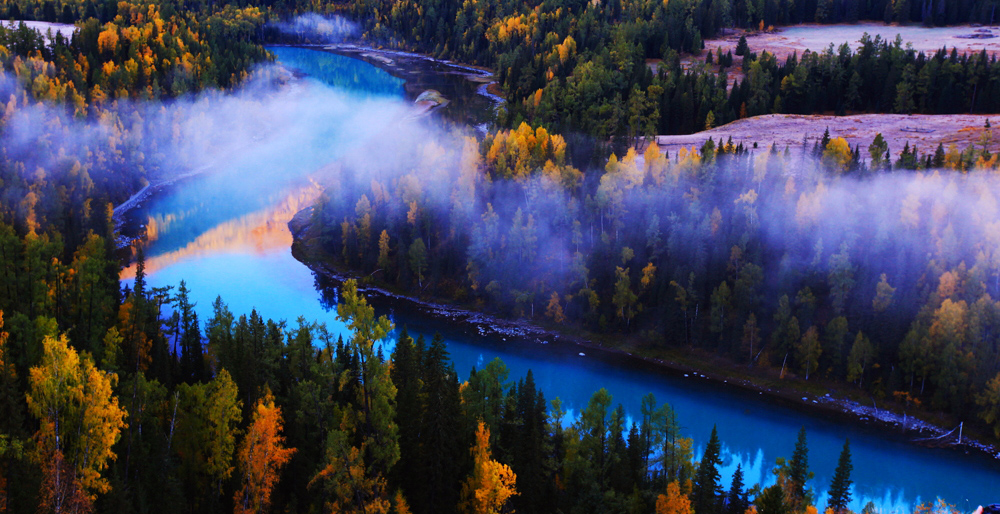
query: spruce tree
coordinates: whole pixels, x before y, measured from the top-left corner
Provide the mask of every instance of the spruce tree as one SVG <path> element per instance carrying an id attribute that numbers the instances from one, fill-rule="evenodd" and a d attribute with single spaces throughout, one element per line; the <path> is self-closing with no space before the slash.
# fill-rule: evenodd
<path id="1" fill-rule="evenodd" d="M 852 483 L 850 476 L 853 469 L 851 458 L 849 443 L 849 439 L 847 439 L 839 458 L 837 467 L 833 476 L 829 492 L 828 509 L 832 510 L 836 513 L 841 513 L 847 511 L 847 506 L 851 499 L 850 487 Z"/>
<path id="2" fill-rule="evenodd" d="M 758 514 L 789 514 L 791 511 L 787 503 L 784 489 L 778 483 L 763 490 L 760 495 L 756 498 L 755 502 Z"/>
<path id="3" fill-rule="evenodd" d="M 739 463 L 733 475 L 732 482 L 726 501 L 726 514 L 744 514 L 749 505 L 748 494 L 744 488 L 743 477 L 743 471 Z"/>
<path id="4" fill-rule="evenodd" d="M 735 54 L 739 56 L 745 56 L 749 52 L 748 43 L 745 35 L 741 35 L 736 48 Z"/>
<path id="5" fill-rule="evenodd" d="M 407 497 L 413 497 L 422 484 L 418 471 L 419 463 L 423 461 L 419 439 L 421 427 L 420 423 L 424 413 L 422 398 L 420 357 L 417 353 L 412 339 L 404 325 L 392 355 L 392 365 L 390 376 L 397 389 L 397 403 L 396 420 L 399 431 L 400 459 L 393 470 Z"/>
<path id="6" fill-rule="evenodd" d="M 806 439 L 806 431 L 803 425 L 800 429 L 794 451 L 791 459 L 788 464 L 788 473 L 787 477 L 790 485 L 789 489 L 794 498 L 790 498 L 793 504 L 805 505 L 808 501 L 806 487 L 806 481 L 812 476 L 808 469 L 808 449 Z"/>
<path id="7" fill-rule="evenodd" d="M 461 408 L 457 377 L 453 364 L 449 364 L 449 354 L 441 334 L 435 334 L 427 350 L 422 350 L 423 344 L 418 337 L 417 350 L 423 353 L 422 373 L 424 384 L 425 409 L 421 427 L 421 435 L 424 459 L 418 475 L 423 482 L 420 494 L 410 500 L 415 512 L 429 512 L 446 513 L 453 512 L 459 498 L 459 486 L 466 467 L 470 442 L 462 435 L 455 434 L 454 428 L 461 424 Z"/>
<path id="8" fill-rule="evenodd" d="M 716 512 L 721 494 L 720 475 L 717 467 L 721 464 L 720 454 L 721 444 L 717 433 L 717 429 L 714 425 L 710 438 L 695 475 L 692 497 L 692 505 L 696 512 L 705 514 Z"/>
<path id="9" fill-rule="evenodd" d="M 934 168 L 943 168 L 945 163 L 945 151 L 943 147 L 943 143 L 939 143 L 939 144 L 934 154 L 932 164 Z"/>

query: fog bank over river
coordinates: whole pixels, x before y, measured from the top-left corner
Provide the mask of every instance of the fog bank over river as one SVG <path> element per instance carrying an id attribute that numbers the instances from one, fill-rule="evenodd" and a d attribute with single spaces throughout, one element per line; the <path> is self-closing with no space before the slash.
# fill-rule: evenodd
<path id="1" fill-rule="evenodd" d="M 344 331 L 331 306 L 336 287 L 292 257 L 287 221 L 321 193 L 322 170 L 357 147 L 364 147 L 368 159 L 390 158 L 395 150 L 410 148 L 398 139 L 434 134 L 425 121 L 411 119 L 412 106 L 402 100 L 402 81 L 364 62 L 315 50 L 278 51 L 280 63 L 297 70 L 326 69 L 321 81 L 305 78 L 276 93 L 278 104 L 260 102 L 267 114 L 267 130 L 255 144 L 201 174 L 160 190 L 127 216 L 134 222 L 149 225 L 150 244 L 146 249 L 149 286 L 175 285 L 185 279 L 201 321 L 211 317 L 211 303 L 219 294 L 237 316 L 256 308 L 265 318 L 286 319 L 292 326 L 298 316 L 323 322 L 335 333 Z M 983 456 L 969 456 L 953 451 L 921 448 L 873 428 L 802 412 L 753 393 L 709 382 L 704 378 L 671 374 L 629 358 L 584 351 L 570 344 L 541 344 L 533 340 L 471 337 L 445 322 L 410 317 L 401 309 L 392 315 L 398 327 L 406 324 L 413 333 L 443 332 L 460 377 L 500 356 L 516 379 L 532 369 L 536 383 L 549 400 L 559 397 L 572 416 L 581 410 L 597 387 L 604 387 L 633 415 L 639 412 L 641 397 L 650 391 L 677 411 L 684 437 L 693 437 L 698 455 L 716 424 L 723 443 L 723 486 L 727 486 L 736 464 L 742 464 L 748 484 L 775 482 L 771 470 L 777 457 L 790 457 L 800 426 L 808 430 L 810 469 L 816 473 L 810 484 L 817 492 L 816 505 L 825 505 L 827 489 L 845 437 L 851 438 L 855 484 L 852 509 L 859 512 L 869 499 L 886 512 L 910 512 L 915 504 L 941 496 L 961 509 L 1000 500 L 1000 465 Z"/>

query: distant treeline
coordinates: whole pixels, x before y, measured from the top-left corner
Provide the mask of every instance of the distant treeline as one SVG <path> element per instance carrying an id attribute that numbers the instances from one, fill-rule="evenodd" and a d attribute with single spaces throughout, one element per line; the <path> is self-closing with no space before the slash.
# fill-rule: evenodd
<path id="1" fill-rule="evenodd" d="M 389 4 L 356 0 L 350 12 L 365 24 L 368 40 L 404 46 L 494 68 L 508 102 L 500 122 L 512 128 L 523 122 L 561 132 L 581 131 L 603 138 L 699 131 L 710 121 L 717 125 L 748 116 L 771 113 L 862 112 L 996 112 L 995 94 L 974 91 L 995 82 L 998 67 L 985 54 L 973 59 L 946 54 L 927 57 L 887 41 L 867 40 L 857 53 L 844 46 L 829 53 L 811 53 L 781 64 L 757 51 L 742 60 L 746 78 L 734 86 L 725 77 L 726 67 L 732 65 L 734 53 L 744 55 L 742 44 L 723 55 L 707 56 L 712 66 L 681 68 L 681 54 L 701 54 L 705 38 L 716 36 L 723 28 L 736 26 L 757 30 L 771 25 L 868 20 L 903 22 L 926 20 L 932 24 L 990 22 L 994 1 L 884 1 L 842 0 L 800 1 L 773 0 L 755 1 L 705 0 L 572 2 L 550 1 L 531 3 L 486 0 L 477 2 L 397 0 Z M 664 59 L 656 73 L 646 64 L 648 59 Z"/>
<path id="2" fill-rule="evenodd" d="M 310 11 L 345 14 L 358 20 L 369 43 L 400 46 L 494 68 L 507 103 L 499 119 L 503 127 L 516 127 L 523 121 L 561 133 L 579 133 L 618 141 L 620 153 L 629 138 L 659 134 L 689 133 L 749 116 L 773 113 L 921 112 L 931 114 L 1000 112 L 1000 65 L 986 54 L 960 55 L 946 49 L 931 55 L 910 51 L 896 42 L 865 38 L 858 49 L 842 46 L 796 56 L 782 62 L 741 42 L 723 53 L 701 56 L 705 38 L 717 36 L 723 28 L 736 26 L 754 29 L 808 21 L 833 22 L 859 20 L 919 21 L 941 24 L 990 20 L 993 1 L 818 1 L 644 0 L 530 3 L 488 0 L 478 2 L 393 0 L 389 4 L 359 0 L 347 4 L 302 2 L 196 3 L 170 0 L 154 2 L 0 2 L 0 11 L 14 18 L 75 21 L 81 29 L 70 41 L 59 36 L 51 43 L 26 29 L 0 30 L 0 62 L 18 77 L 35 100 L 64 101 L 77 116 L 117 98 L 148 99 L 170 98 L 205 89 L 238 85 L 254 65 L 269 58 L 261 43 L 279 37 L 274 27 L 265 30 L 266 23 Z M 743 78 L 732 84 L 725 75 L 732 65 L 741 65 Z M 706 65 L 682 65 L 682 55 L 693 54 Z M 661 60 L 654 69 L 646 61 Z"/>
<path id="3" fill-rule="evenodd" d="M 566 79 L 527 81 L 510 96 L 514 99 L 527 96 L 525 100 L 508 104 L 508 115 L 559 132 L 583 131 L 601 138 L 617 138 L 621 152 L 627 143 L 645 135 L 692 133 L 750 116 L 777 113 L 807 114 L 818 113 L 844 114 L 857 112 L 946 114 L 999 112 L 1000 108 L 1000 62 L 985 53 L 963 54 L 941 50 L 930 55 L 906 49 L 899 41 L 888 41 L 864 36 L 856 52 L 847 46 L 790 57 L 781 63 L 772 54 L 747 50 L 741 65 L 746 78 L 728 84 L 725 67 L 717 73 L 701 70 L 685 71 L 677 54 L 672 52 L 653 75 L 639 55 L 634 53 L 628 70 L 615 70 L 606 55 L 586 61 L 550 59 L 554 69 L 574 69 Z M 709 52 L 707 60 L 724 63 L 732 60 L 731 51 L 718 57 Z"/>
<path id="4" fill-rule="evenodd" d="M 6 71 L 15 75 L 35 99 L 50 102 L 63 102 L 79 116 L 86 115 L 88 106 L 95 108 L 119 98 L 152 100 L 175 97 L 207 88 L 231 87 L 240 83 L 253 66 L 267 58 L 267 54 L 259 42 L 259 32 L 265 18 L 257 7 L 195 5 L 181 2 L 74 2 L 62 4 L 60 21 L 77 24 L 80 30 L 69 39 L 56 32 L 48 43 L 38 32 L 22 27 L 0 28 L 0 58 Z M 0 6 L 14 19 L 50 19 L 42 11 L 26 15 L 14 1 Z M 28 6 L 44 11 L 55 8 L 53 2 L 28 2 Z"/>

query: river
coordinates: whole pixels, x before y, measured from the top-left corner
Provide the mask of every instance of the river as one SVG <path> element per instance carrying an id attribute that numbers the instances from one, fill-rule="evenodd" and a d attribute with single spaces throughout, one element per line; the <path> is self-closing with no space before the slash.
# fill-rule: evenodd
<path id="1" fill-rule="evenodd" d="M 383 135 L 406 110 L 403 81 L 363 61 L 316 50 L 274 48 L 280 62 L 306 76 L 295 84 L 287 112 L 270 120 L 268 136 L 257 145 L 231 156 L 204 173 L 155 192 L 144 204 L 126 214 L 126 223 L 147 225 L 150 237 L 146 251 L 148 283 L 152 286 L 175 285 L 185 279 L 201 320 L 209 319 L 212 301 L 220 295 L 236 315 L 256 309 L 266 318 L 294 320 L 300 316 L 325 323 L 334 331 L 344 332 L 331 305 L 335 290 L 291 255 L 287 220 L 318 196 L 320 189 L 309 177 L 355 144 Z M 722 478 L 726 487 L 738 462 L 743 465 L 747 483 L 773 484 L 772 469 L 776 458 L 791 456 L 797 431 L 804 425 L 808 433 L 810 469 L 816 473 L 810 484 L 817 492 L 817 505 L 825 506 L 826 492 L 845 438 L 851 438 L 854 484 L 852 510 L 859 512 L 870 499 L 884 512 L 910 512 L 916 504 L 940 497 L 968 512 L 977 505 L 1000 501 L 1000 463 L 985 456 L 918 447 L 881 430 L 834 416 L 818 414 L 753 393 L 698 377 L 666 372 L 634 359 L 587 350 L 568 344 L 541 344 L 534 340 L 471 337 L 443 322 L 410 317 L 389 311 L 397 326 L 407 325 L 412 333 L 443 332 L 460 377 L 499 356 L 506 363 L 514 380 L 531 369 L 547 399 L 559 397 L 571 414 L 579 411 L 598 387 L 605 387 L 630 414 L 638 413 L 642 395 L 650 392 L 676 409 L 684 436 L 693 438 L 699 455 L 714 424 L 724 444 Z M 122 277 L 127 284 L 133 271 L 127 268 Z"/>

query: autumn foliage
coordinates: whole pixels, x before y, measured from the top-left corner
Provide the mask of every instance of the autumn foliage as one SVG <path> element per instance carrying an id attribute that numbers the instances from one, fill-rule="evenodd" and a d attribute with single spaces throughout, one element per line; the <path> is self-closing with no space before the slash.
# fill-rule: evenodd
<path id="1" fill-rule="evenodd" d="M 285 466 L 295 452 L 295 448 L 284 448 L 281 409 L 275 405 L 273 396 L 268 391 L 256 404 L 253 415 L 253 419 L 237 452 L 242 488 L 238 490 L 234 499 L 236 514 L 264 513 L 268 511 L 272 491 L 278 480 L 281 468 Z"/>
<path id="2" fill-rule="evenodd" d="M 462 514 L 498 514 L 505 511 L 505 506 L 510 498 L 518 494 L 515 487 L 516 477 L 510 467 L 491 459 L 490 453 L 490 429 L 480 420 L 476 433 L 475 442 L 471 450 L 473 461 L 473 471 L 462 486 L 462 500 L 458 507 Z"/>
<path id="3" fill-rule="evenodd" d="M 661 494 L 657 497 L 656 506 L 656 514 L 693 514 L 693 510 L 688 496 L 680 491 L 679 483 L 676 481 L 671 481 L 667 486 L 666 494 Z"/>
<path id="4" fill-rule="evenodd" d="M 57 504 L 76 498 L 82 491 L 91 502 L 98 494 L 110 490 L 110 482 L 100 474 L 116 456 L 112 448 L 125 425 L 125 414 L 112 390 L 112 384 L 117 381 L 117 375 L 97 369 L 88 353 L 81 355 L 69 345 L 65 335 L 57 338 L 47 336 L 43 342 L 44 352 L 41 365 L 31 368 L 29 381 L 31 385 L 27 398 L 28 409 L 42 424 L 37 436 L 40 460 L 52 464 L 45 468 L 50 489 L 44 494 Z M 79 485 L 67 485 L 67 479 Z"/>

